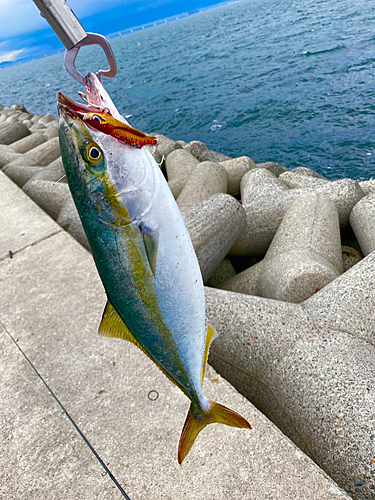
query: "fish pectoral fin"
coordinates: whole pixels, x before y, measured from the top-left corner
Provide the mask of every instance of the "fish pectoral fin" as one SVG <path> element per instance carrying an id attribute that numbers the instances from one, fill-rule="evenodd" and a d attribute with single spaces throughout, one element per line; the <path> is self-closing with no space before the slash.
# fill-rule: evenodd
<path id="1" fill-rule="evenodd" d="M 99 335 L 107 337 L 115 338 L 119 338 L 127 341 L 135 345 L 143 351 L 145 350 L 143 348 L 135 338 L 131 332 L 127 327 L 110 302 L 108 301 L 104 310 L 101 322 L 98 331 Z"/>
<path id="2" fill-rule="evenodd" d="M 157 230 L 152 232 L 145 226 L 141 225 L 140 227 L 142 234 L 147 257 L 150 267 L 155 278 L 156 272 L 157 261 L 158 249 L 158 243 L 159 237 L 158 239 L 159 234 Z"/>
<path id="3" fill-rule="evenodd" d="M 180 438 L 178 452 L 178 462 L 181 464 L 193 445 L 195 440 L 199 433 L 203 430 L 205 426 L 211 423 L 219 423 L 234 427 L 251 429 L 252 428 L 248 421 L 239 414 L 228 408 L 213 401 L 210 401 L 210 408 L 198 417 L 194 415 L 194 410 L 193 403 L 191 404 Z"/>
<path id="4" fill-rule="evenodd" d="M 209 324 L 207 324 L 207 334 L 206 338 L 205 351 L 203 360 L 202 371 L 202 382 L 203 382 L 206 369 L 210 345 L 213 340 L 219 337 L 215 329 Z"/>

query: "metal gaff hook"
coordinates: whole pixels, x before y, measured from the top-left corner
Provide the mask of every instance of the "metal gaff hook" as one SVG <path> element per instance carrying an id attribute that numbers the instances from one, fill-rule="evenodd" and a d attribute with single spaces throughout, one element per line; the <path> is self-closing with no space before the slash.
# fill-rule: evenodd
<path id="1" fill-rule="evenodd" d="M 61 41 L 67 50 L 65 53 L 65 66 L 69 74 L 75 78 L 80 83 L 85 85 L 85 79 L 76 69 L 74 63 L 79 50 L 82 46 L 93 45 L 98 45 L 102 47 L 106 55 L 110 68 L 107 70 L 99 70 L 97 77 L 101 76 L 114 77 L 117 73 L 117 69 L 115 59 L 109 43 L 105 37 L 94 33 L 87 33 L 68 5 L 64 0 L 34 0 L 34 2 L 40 10 L 41 15 L 45 18 Z"/>
<path id="2" fill-rule="evenodd" d="M 73 47 L 67 50 L 66 49 L 64 61 L 67 72 L 72 76 L 80 83 L 85 86 L 86 84 L 86 79 L 76 68 L 74 63 L 80 48 L 84 46 L 95 45 L 99 45 L 105 52 L 109 65 L 109 70 L 100 70 L 96 73 L 99 79 L 101 75 L 108 77 L 115 77 L 117 73 L 117 68 L 116 63 L 112 49 L 107 39 L 101 35 L 93 33 L 87 33 L 87 36 Z"/>

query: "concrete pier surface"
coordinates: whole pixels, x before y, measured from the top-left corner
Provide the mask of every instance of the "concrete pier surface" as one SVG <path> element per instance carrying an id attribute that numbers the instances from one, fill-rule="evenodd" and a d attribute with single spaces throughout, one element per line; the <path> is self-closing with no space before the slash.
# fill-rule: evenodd
<path id="1" fill-rule="evenodd" d="M 90 253 L 58 225 L 4 174 L 0 172 L 0 378 L 0 498 L 8 500 L 61 499 L 119 499 L 124 497 L 121 488 L 133 499 L 207 499 L 302 500 L 350 498 L 324 472 L 248 401 L 209 366 L 203 389 L 207 396 L 238 411 L 251 423 L 253 430 L 235 429 L 221 425 L 208 426 L 201 434 L 183 465 L 177 464 L 177 445 L 189 405 L 188 400 L 137 348 L 120 340 L 100 337 L 96 334 L 106 299 Z M 108 469 L 104 469 L 98 457 Z"/>

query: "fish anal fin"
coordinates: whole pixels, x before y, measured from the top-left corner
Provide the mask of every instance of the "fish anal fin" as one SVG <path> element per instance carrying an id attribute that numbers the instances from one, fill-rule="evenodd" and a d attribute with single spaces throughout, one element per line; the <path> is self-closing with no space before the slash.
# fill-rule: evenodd
<path id="1" fill-rule="evenodd" d="M 119 338 L 129 342 L 144 350 L 143 348 L 135 338 L 131 332 L 127 327 L 122 319 L 118 314 L 110 302 L 108 301 L 104 310 L 101 322 L 98 331 L 99 335 L 107 337 L 115 338 Z"/>
<path id="2" fill-rule="evenodd" d="M 137 340 L 125 324 L 121 317 L 118 314 L 110 302 L 108 301 L 104 310 L 98 332 L 100 336 L 122 339 L 131 343 L 137 347 L 162 371 L 164 375 L 188 397 L 189 396 L 184 388 L 178 384 L 176 382 L 155 360 L 144 348 Z"/>
<path id="3" fill-rule="evenodd" d="M 241 415 L 226 407 L 210 400 L 210 409 L 204 412 L 201 416 L 197 417 L 194 415 L 193 408 L 193 403 L 191 404 L 180 438 L 178 452 L 178 462 L 181 464 L 193 445 L 198 434 L 203 430 L 205 426 L 211 423 L 221 423 L 230 426 L 241 428 L 246 428 L 251 429 L 251 425 Z"/>
<path id="4" fill-rule="evenodd" d="M 218 337 L 218 335 L 214 328 L 209 324 L 207 324 L 207 333 L 206 340 L 205 349 L 202 368 L 202 382 L 203 382 L 206 369 L 210 345 L 212 341 L 213 340 Z"/>

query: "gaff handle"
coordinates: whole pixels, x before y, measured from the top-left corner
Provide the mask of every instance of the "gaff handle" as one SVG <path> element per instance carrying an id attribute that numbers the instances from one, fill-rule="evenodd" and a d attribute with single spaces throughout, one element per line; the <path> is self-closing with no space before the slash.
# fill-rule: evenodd
<path id="1" fill-rule="evenodd" d="M 71 49 L 88 36 L 85 30 L 73 12 L 64 0 L 33 0 L 40 11 L 41 15 L 46 19 L 49 24 L 61 41 L 67 50 Z"/>

